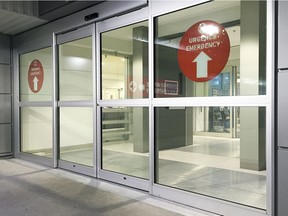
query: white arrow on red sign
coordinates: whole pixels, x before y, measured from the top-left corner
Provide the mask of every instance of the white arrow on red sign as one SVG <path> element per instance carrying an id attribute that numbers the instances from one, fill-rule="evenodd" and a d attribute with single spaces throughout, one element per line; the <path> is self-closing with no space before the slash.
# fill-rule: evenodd
<path id="1" fill-rule="evenodd" d="M 28 71 L 28 81 L 29 89 L 34 93 L 38 93 L 41 89 L 43 85 L 44 77 L 44 72 L 43 67 L 40 61 L 36 59 L 34 59 L 30 64 Z"/>
<path id="2" fill-rule="evenodd" d="M 196 71 L 196 77 L 199 78 L 207 78 L 208 76 L 208 61 L 210 61 L 212 60 L 205 52 L 201 51 L 197 57 L 193 60 L 194 63 L 195 61 L 197 65 L 196 68 L 197 68 Z"/>
<path id="3" fill-rule="evenodd" d="M 183 35 L 179 43 L 178 54 L 178 62 L 180 70 L 182 71 L 187 78 L 195 82 L 206 82 L 214 78 L 223 71 L 226 65 L 229 58 L 230 52 L 230 42 L 228 34 L 225 29 L 222 25 L 214 21 L 210 20 L 202 20 L 192 25 Z"/>
<path id="4" fill-rule="evenodd" d="M 37 91 L 38 89 L 38 81 L 39 81 L 36 75 L 33 80 L 34 86 L 34 91 Z"/>

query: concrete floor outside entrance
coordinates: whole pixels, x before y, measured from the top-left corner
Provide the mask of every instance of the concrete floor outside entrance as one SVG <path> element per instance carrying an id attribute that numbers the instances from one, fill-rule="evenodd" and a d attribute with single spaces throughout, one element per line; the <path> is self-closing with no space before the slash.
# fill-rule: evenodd
<path id="1" fill-rule="evenodd" d="M 52 169 L 17 159 L 0 159 L 0 216 L 7 216 L 93 216 L 163 216 L 178 216 L 182 215 L 193 216 L 215 216 L 215 214 L 208 213 L 197 209 L 190 208 L 166 201 L 153 197 L 146 193 L 132 189 L 102 181 L 88 177 L 79 175 L 58 169 Z"/>

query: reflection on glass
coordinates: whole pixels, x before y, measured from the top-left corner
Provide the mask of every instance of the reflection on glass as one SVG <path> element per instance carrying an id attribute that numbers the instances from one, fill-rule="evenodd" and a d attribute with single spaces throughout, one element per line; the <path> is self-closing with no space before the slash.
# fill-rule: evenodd
<path id="1" fill-rule="evenodd" d="M 155 73 L 154 77 L 155 83 L 154 87 L 155 97 L 193 97 L 216 96 L 233 96 L 262 95 L 266 94 L 266 85 L 265 54 L 266 50 L 265 39 L 265 34 L 260 33 L 266 31 L 265 14 L 265 1 L 211 1 L 211 2 L 160 16 L 155 19 Z M 221 45 L 217 39 L 219 35 L 213 39 L 214 35 L 218 34 L 216 29 L 212 28 L 212 37 L 209 27 L 213 26 L 204 23 L 216 23 L 223 27 L 228 34 L 230 51 L 223 53 L 229 56 L 225 66 L 214 74 L 214 70 L 221 62 L 216 59 L 223 57 L 222 49 L 218 49 Z M 252 33 L 250 29 L 256 27 L 260 30 Z M 260 9 L 257 13 L 249 8 L 251 7 Z M 200 23 L 198 28 L 190 31 L 192 27 Z M 199 79 L 204 78 L 215 77 L 209 81 Z M 202 34 L 199 38 L 193 36 L 198 32 Z M 184 46 L 181 42 L 187 39 L 187 44 Z M 173 82 L 174 85 L 165 85 L 166 82 Z M 260 21 L 255 19 L 262 13 Z M 211 47 L 215 40 L 218 45 Z M 198 81 L 191 78 L 200 76 Z M 183 59 L 184 52 L 187 56 Z M 181 62 L 185 62 L 185 68 Z M 252 11 L 254 13 L 247 16 Z M 201 10 L 201 16 L 198 15 Z M 189 34 L 185 34 L 188 30 Z"/>
<path id="2" fill-rule="evenodd" d="M 155 115 L 156 133 L 155 142 L 157 151 L 156 154 L 156 183 L 216 198 L 230 201 L 257 208 L 266 209 L 266 185 L 265 128 L 266 130 L 265 119 L 266 111 L 264 107 L 225 107 L 229 110 L 239 110 L 239 115 L 232 121 L 225 121 L 222 116 L 221 112 L 226 112 L 224 107 L 215 107 L 177 108 L 170 107 L 166 108 L 155 108 Z M 233 133 L 227 137 L 225 129 L 236 127 L 240 138 L 235 137 Z M 219 133 L 205 133 L 206 130 L 217 129 Z M 214 112 L 213 116 L 209 116 L 210 112 Z"/>
<path id="3" fill-rule="evenodd" d="M 52 99 L 52 47 L 47 47 L 49 48 L 42 49 L 24 54 L 20 55 L 20 69 L 19 67 L 20 75 L 20 101 L 51 101 Z"/>
<path id="4" fill-rule="evenodd" d="M 105 100 L 122 99 L 148 98 L 148 22 L 143 22 L 110 31 L 101 34 L 101 48 L 102 52 L 101 61 L 101 74 L 102 94 L 101 99 Z"/>
<path id="5" fill-rule="evenodd" d="M 92 84 L 93 86 L 92 65 L 92 37 L 88 37 L 86 38 L 77 40 L 60 45 L 59 46 L 59 90 L 60 94 L 59 96 L 61 101 L 82 100 L 92 100 L 93 96 L 93 91 Z"/>
<path id="6" fill-rule="evenodd" d="M 47 157 L 52 158 L 52 152 L 53 154 L 52 147 L 52 108 L 44 107 L 32 107 L 28 108 L 24 107 L 21 110 L 21 151 L 26 153 L 30 153 L 35 155 Z"/>
<path id="7" fill-rule="evenodd" d="M 60 107 L 60 116 L 59 120 L 60 122 L 59 126 L 60 142 L 60 159 L 67 161 L 89 166 L 93 166 L 93 112 L 92 108 L 82 107 Z"/>
<path id="8" fill-rule="evenodd" d="M 148 179 L 149 173 L 149 149 L 148 138 L 149 140 L 148 131 L 148 108 L 137 107 L 129 108 L 113 108 L 102 108 L 102 168 L 111 171 L 133 176 Z"/>

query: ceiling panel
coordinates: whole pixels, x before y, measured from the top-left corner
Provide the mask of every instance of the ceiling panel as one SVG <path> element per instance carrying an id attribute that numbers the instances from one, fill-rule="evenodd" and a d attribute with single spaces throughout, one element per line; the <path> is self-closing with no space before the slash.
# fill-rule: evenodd
<path id="1" fill-rule="evenodd" d="M 71 14 L 84 9 L 95 5 L 107 1 L 105 0 L 95 0 L 85 1 L 77 0 L 79 1 L 68 0 L 48 1 L 42 1 L 42 0 L 38 2 L 39 6 L 39 17 L 43 19 L 51 21 Z"/>
<path id="2" fill-rule="evenodd" d="M 6 34 L 9 35 L 14 35 L 16 34 L 35 27 L 40 25 L 46 23 L 47 21 L 39 19 L 39 18 L 22 14 L 21 14 L 11 11 L 0 9 L 0 33 Z"/>
<path id="3" fill-rule="evenodd" d="M 81 1 L 62 0 L 54 1 L 39 1 L 38 4 L 34 2 L 36 4 L 29 4 L 23 0 L 21 1 L 10 1 L 0 2 L 0 33 L 10 35 L 14 35 L 28 30 L 43 24 L 63 17 L 92 6 L 107 1 L 105 0 Z M 39 17 L 35 14 L 38 14 L 38 6 L 39 4 Z"/>

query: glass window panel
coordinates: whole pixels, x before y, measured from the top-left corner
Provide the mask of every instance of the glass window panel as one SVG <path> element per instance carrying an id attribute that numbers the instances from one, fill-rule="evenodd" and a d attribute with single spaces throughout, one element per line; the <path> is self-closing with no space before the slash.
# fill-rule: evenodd
<path id="1" fill-rule="evenodd" d="M 60 107 L 60 116 L 59 120 L 60 122 L 59 126 L 60 146 L 60 159 L 67 161 L 89 166 L 93 166 L 93 109 L 89 107 Z"/>
<path id="2" fill-rule="evenodd" d="M 156 175 L 155 182 L 164 185 L 171 187 L 233 202 L 262 209 L 266 209 L 266 159 L 265 155 L 266 149 L 266 107 L 193 107 L 168 107 L 166 108 L 155 108 L 155 130 L 156 158 Z"/>
<path id="3" fill-rule="evenodd" d="M 149 178 L 149 138 L 148 121 L 149 117 L 148 108 L 138 107 L 128 107 L 122 108 L 117 107 L 113 108 L 103 108 L 102 111 L 102 169 L 142 178 L 147 179 Z"/>
<path id="4" fill-rule="evenodd" d="M 86 38 L 77 40 L 60 45 L 59 46 L 59 99 L 62 101 L 85 100 L 93 100 L 93 86 L 92 63 L 92 37 L 88 37 Z"/>
<path id="5" fill-rule="evenodd" d="M 101 47 L 102 53 L 101 68 L 102 94 L 101 99 L 105 100 L 116 99 L 131 99 L 148 98 L 148 23 L 147 21 L 106 32 L 101 34 Z"/>
<path id="6" fill-rule="evenodd" d="M 21 151 L 23 152 L 30 153 L 35 155 L 47 157 L 52 158 L 53 151 L 52 148 L 52 108 L 46 107 L 22 107 L 20 111 L 21 113 Z"/>
<path id="7" fill-rule="evenodd" d="M 264 1 L 213 1 L 186 9 L 157 17 L 155 20 L 155 68 L 154 97 L 194 97 L 217 96 L 236 96 L 261 95 L 266 94 L 266 71 L 265 66 L 266 40 L 265 36 L 266 26 L 266 2 Z"/>
<path id="8" fill-rule="evenodd" d="M 24 54 L 20 55 L 20 69 L 19 67 L 20 75 L 20 101 L 51 101 L 52 99 L 52 47 L 47 47 L 49 48 L 42 49 Z"/>

